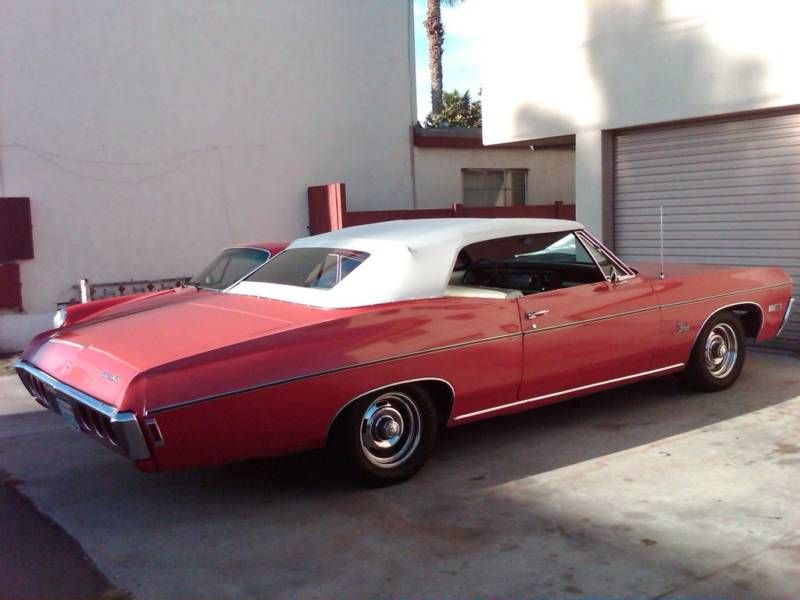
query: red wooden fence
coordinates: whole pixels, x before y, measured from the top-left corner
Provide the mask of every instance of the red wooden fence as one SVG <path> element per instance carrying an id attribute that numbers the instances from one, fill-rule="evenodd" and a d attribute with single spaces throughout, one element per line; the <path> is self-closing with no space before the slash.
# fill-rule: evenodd
<path id="1" fill-rule="evenodd" d="M 309 231 L 313 235 L 339 229 L 343 227 L 394 220 L 429 218 L 473 217 L 490 218 L 516 218 L 525 217 L 575 219 L 575 206 L 557 202 L 551 205 L 534 205 L 503 207 L 465 207 L 460 204 L 453 204 L 450 208 L 381 210 L 367 211 L 348 211 L 346 207 L 345 183 L 334 183 L 320 186 L 312 186 L 308 188 L 309 219 Z"/>

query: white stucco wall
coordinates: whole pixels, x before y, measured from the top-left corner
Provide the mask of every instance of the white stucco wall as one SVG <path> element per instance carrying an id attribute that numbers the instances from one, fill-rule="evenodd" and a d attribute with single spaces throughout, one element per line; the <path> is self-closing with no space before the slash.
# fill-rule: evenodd
<path id="1" fill-rule="evenodd" d="M 600 130 L 800 103 L 800 80 L 795 59 L 800 53 L 797 25 L 800 20 L 800 3 L 781 0 L 763 0 L 759 2 L 704 0 L 581 0 L 566 2 L 551 0 L 507 0 L 500 11 L 492 0 L 481 1 L 485 25 L 482 29 L 483 129 L 485 143 L 489 144 L 576 133 L 576 216 L 600 234 Z"/>
<path id="2" fill-rule="evenodd" d="M 272 0 L 268 2 L 197 0 L 141 0 L 134 2 L 99 0 L 0 0 L 0 196 L 30 196 L 36 259 L 21 262 L 23 304 L 29 316 L 0 315 L 0 348 L 18 345 L 60 301 L 71 297 L 70 287 L 83 276 L 95 281 L 156 278 L 192 274 L 226 244 L 241 241 L 290 239 L 307 233 L 306 185 L 346 181 L 350 208 L 408 208 L 412 202 L 409 127 L 415 116 L 410 1 L 374 2 L 367 0 Z"/>
<path id="3" fill-rule="evenodd" d="M 539 149 L 534 151 L 527 149 L 463 149 L 415 147 L 414 153 L 418 208 L 443 208 L 463 201 L 463 194 L 461 168 L 501 168 L 505 169 L 528 168 L 528 204 L 551 204 L 557 200 L 569 204 L 574 200 L 574 150 L 570 148 Z"/>

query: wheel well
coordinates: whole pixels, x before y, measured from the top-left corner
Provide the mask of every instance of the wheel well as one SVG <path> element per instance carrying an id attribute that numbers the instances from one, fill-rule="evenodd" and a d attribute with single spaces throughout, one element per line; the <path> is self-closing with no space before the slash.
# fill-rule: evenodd
<path id="1" fill-rule="evenodd" d="M 746 337 L 755 339 L 760 331 L 763 323 L 763 316 L 762 309 L 758 305 L 747 303 L 729 307 L 723 310 L 729 310 L 735 313 L 739 317 L 744 328 Z"/>
<path id="2" fill-rule="evenodd" d="M 350 407 L 359 399 L 376 392 L 409 385 L 416 385 L 422 387 L 430 395 L 437 412 L 437 419 L 442 426 L 448 422 L 452 410 L 454 399 L 453 388 L 449 382 L 439 379 L 420 379 L 418 380 L 398 382 L 379 387 L 354 397 L 343 406 L 335 416 L 328 428 L 327 437 L 327 442 L 331 443 L 331 435 L 334 431 L 337 424 Z"/>
<path id="3" fill-rule="evenodd" d="M 423 380 L 416 383 L 425 388 L 433 401 L 437 411 L 437 418 L 441 426 L 445 425 L 449 419 L 452 411 L 454 399 L 454 394 L 453 389 L 450 384 L 441 380 L 434 379 L 430 380 Z"/>

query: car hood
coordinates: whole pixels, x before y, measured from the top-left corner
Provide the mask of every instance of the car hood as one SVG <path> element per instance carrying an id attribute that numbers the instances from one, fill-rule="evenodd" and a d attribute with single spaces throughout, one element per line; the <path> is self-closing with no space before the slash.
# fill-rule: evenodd
<path id="1" fill-rule="evenodd" d="M 215 293 L 188 297 L 182 301 L 108 316 L 51 332 L 44 341 L 27 352 L 23 358 L 61 381 L 120 409 L 126 408 L 125 398 L 140 374 L 192 361 L 196 362 L 204 356 L 224 348 L 235 346 L 320 319 L 320 310 L 247 297 Z"/>

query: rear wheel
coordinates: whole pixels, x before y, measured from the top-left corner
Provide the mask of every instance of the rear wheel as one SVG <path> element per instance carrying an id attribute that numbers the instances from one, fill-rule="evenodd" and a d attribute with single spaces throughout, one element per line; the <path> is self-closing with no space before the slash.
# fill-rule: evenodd
<path id="1" fill-rule="evenodd" d="M 725 311 L 713 316 L 706 324 L 700 334 L 691 355 L 687 370 L 688 382 L 698 389 L 709 392 L 722 390 L 731 386 L 740 375 L 745 359 L 746 350 L 744 329 L 738 316 L 730 311 Z"/>
<path id="2" fill-rule="evenodd" d="M 348 408 L 334 428 L 334 446 L 352 472 L 370 485 L 388 485 L 404 481 L 413 475 L 423 466 L 430 454 L 435 442 L 437 431 L 437 421 L 435 407 L 430 397 L 425 390 L 417 386 L 403 386 L 378 392 L 361 399 Z"/>

